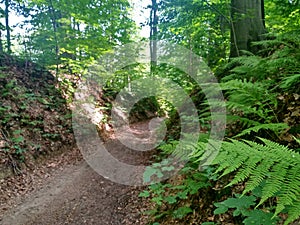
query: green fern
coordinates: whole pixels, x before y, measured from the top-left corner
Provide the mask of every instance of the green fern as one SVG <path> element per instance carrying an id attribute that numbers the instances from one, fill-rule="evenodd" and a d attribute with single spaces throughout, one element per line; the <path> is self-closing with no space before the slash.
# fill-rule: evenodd
<path id="1" fill-rule="evenodd" d="M 242 131 L 242 132 L 235 136 L 236 137 L 238 137 L 246 135 L 252 133 L 250 132 L 254 132 L 256 133 L 263 129 L 267 130 L 268 129 L 273 131 L 278 134 L 284 130 L 288 129 L 290 127 L 287 124 L 283 123 L 271 123 L 267 124 L 260 124 L 253 127 L 251 127 Z"/>
<path id="2" fill-rule="evenodd" d="M 300 65 L 300 45 L 299 30 L 279 34 L 270 34 L 270 37 L 258 42 L 251 43 L 263 50 L 257 55 L 245 55 L 233 59 L 226 65 L 225 70 L 230 70 L 230 74 L 223 78 L 223 82 L 240 78 L 241 76 L 248 81 L 253 80 L 257 82 L 267 83 L 273 86 L 271 88 L 281 88 L 292 93 L 298 90 Z M 279 82 L 281 86 L 277 86 Z"/>
<path id="3" fill-rule="evenodd" d="M 222 89 L 226 92 L 225 94 L 228 100 L 227 103 L 228 110 L 241 112 L 245 115 L 254 115 L 259 117 L 259 119 L 268 122 L 274 118 L 274 114 L 272 114 L 274 110 L 277 106 L 277 95 L 268 91 L 268 85 L 261 83 L 254 83 L 249 81 L 243 80 L 232 80 L 221 84 Z"/>
<path id="4" fill-rule="evenodd" d="M 214 162 L 214 164 L 220 165 L 216 172 L 222 176 L 235 172 L 234 179 L 226 186 L 230 186 L 241 182 L 246 181 L 246 186 L 243 195 L 254 190 L 256 188 L 260 186 L 262 187 L 262 194 L 261 199 L 257 207 L 262 204 L 268 199 L 272 197 L 277 197 L 277 203 L 274 217 L 287 208 L 289 216 L 285 223 L 286 224 L 295 220 L 300 216 L 300 154 L 291 150 L 286 147 L 265 139 L 260 139 L 264 144 L 260 144 L 250 141 L 241 141 L 233 140 L 230 142 L 224 142 L 220 152 Z"/>
<path id="5" fill-rule="evenodd" d="M 239 129 L 243 129 L 237 136 L 237 137 L 246 135 L 252 132 L 256 133 L 262 130 L 271 130 L 277 135 L 288 128 L 287 124 L 282 123 L 278 123 L 276 115 L 276 111 L 278 106 L 277 98 L 277 94 L 273 93 L 268 90 L 268 85 L 263 83 L 255 83 L 244 80 L 239 80 L 235 79 L 221 84 L 222 89 L 224 90 L 227 97 L 226 106 L 228 110 L 232 115 L 227 115 L 227 121 L 232 124 L 239 124 Z"/>
<path id="6" fill-rule="evenodd" d="M 247 128 L 248 127 L 261 125 L 260 123 L 254 120 L 244 117 L 236 115 L 227 115 L 227 122 L 230 123 L 238 122 L 243 128 Z"/>
<path id="7" fill-rule="evenodd" d="M 234 59 L 235 63 L 239 63 L 241 65 L 232 69 L 232 72 L 240 74 L 245 74 L 249 73 L 250 70 L 253 70 L 257 68 L 261 62 L 261 58 L 257 56 L 253 55 L 249 56 L 242 56 L 238 58 Z"/>
<path id="8" fill-rule="evenodd" d="M 237 137 L 246 135 L 252 132 L 256 133 L 262 130 L 269 130 L 278 135 L 289 127 L 284 123 L 279 123 L 276 114 L 278 106 L 277 94 L 270 91 L 268 85 L 263 83 L 255 83 L 245 80 L 234 79 L 220 84 L 223 90 L 227 99 L 226 104 L 229 113 L 227 116 L 227 122 L 230 124 L 238 125 L 238 129 L 233 130 L 241 133 L 235 133 Z M 206 109 L 201 114 L 201 118 L 205 118 L 204 121 L 210 121 L 210 113 L 207 109 L 210 107 L 208 106 L 215 107 L 221 106 L 222 103 L 218 102 L 206 102 L 201 105 Z"/>
<path id="9" fill-rule="evenodd" d="M 289 88 L 293 86 L 298 86 L 299 88 L 300 82 L 300 74 L 294 74 L 296 75 L 292 75 L 285 78 L 281 81 L 280 87 L 286 90 L 287 90 L 291 89 Z"/>

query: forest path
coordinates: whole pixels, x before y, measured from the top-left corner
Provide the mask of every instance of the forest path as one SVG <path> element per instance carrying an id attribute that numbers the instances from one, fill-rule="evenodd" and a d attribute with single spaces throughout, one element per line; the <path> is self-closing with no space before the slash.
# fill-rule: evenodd
<path id="1" fill-rule="evenodd" d="M 133 224 L 146 224 L 146 217 L 141 214 L 146 209 L 149 204 L 137 196 L 143 187 L 137 187 L 127 186 L 111 182 L 98 174 L 83 160 L 75 165 L 64 166 L 52 176 L 45 180 L 39 189 L 27 195 L 17 204 L 0 217 L 0 224 L 7 225 L 48 225 L 73 224 L 77 225 L 88 224 L 106 225 Z M 153 153 L 154 152 L 138 153 L 125 147 L 118 140 L 111 137 L 106 143 L 106 147 L 116 158 L 137 163 L 147 163 Z M 142 137 L 147 137 L 149 133 L 148 125 L 149 121 L 137 123 L 130 127 L 132 131 Z"/>

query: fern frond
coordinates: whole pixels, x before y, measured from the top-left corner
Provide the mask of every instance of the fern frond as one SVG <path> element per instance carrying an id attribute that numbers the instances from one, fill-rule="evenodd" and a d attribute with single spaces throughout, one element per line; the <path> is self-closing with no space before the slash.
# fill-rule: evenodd
<path id="1" fill-rule="evenodd" d="M 244 165 L 239 169 L 234 178 L 227 186 L 231 186 L 241 182 L 243 182 L 253 173 L 257 166 L 260 162 L 262 160 L 261 157 L 257 156 L 253 156 L 251 159 L 245 161 Z"/>
<path id="2" fill-rule="evenodd" d="M 300 202 L 300 170 L 299 165 L 295 165 L 297 166 L 292 167 L 288 172 L 285 179 L 285 183 L 282 187 L 279 195 L 278 196 L 277 206 L 275 214 L 276 215 L 281 212 L 280 209 L 284 209 L 287 206 L 293 206 L 295 203 Z"/>
<path id="3" fill-rule="evenodd" d="M 251 115 L 257 117 L 264 122 L 270 123 L 273 119 L 274 121 L 274 116 L 273 112 L 277 105 L 278 104 L 277 99 L 277 95 L 268 91 L 268 85 L 260 83 L 255 83 L 244 80 L 231 80 L 221 84 L 221 88 L 225 91 L 225 95 L 227 96 L 227 100 L 226 105 L 229 110 L 232 111 L 242 112 L 245 117 Z"/>
<path id="4" fill-rule="evenodd" d="M 234 154 L 235 157 L 230 159 L 228 159 L 228 164 L 230 165 L 226 168 L 221 176 L 224 176 L 234 171 L 235 171 L 243 165 L 243 163 L 247 160 L 249 156 L 246 154 Z M 228 143 L 224 142 L 226 143 L 223 144 L 225 148 Z M 237 146 L 240 143 L 236 143 Z"/>
<path id="5" fill-rule="evenodd" d="M 269 40 L 267 39 L 265 40 L 258 41 L 256 42 L 252 42 L 252 45 L 255 46 L 261 46 L 265 48 L 271 48 L 269 47 L 274 48 L 272 47 L 282 45 L 291 46 L 288 42 L 278 39 Z"/>
<path id="6" fill-rule="evenodd" d="M 223 144 L 219 154 L 213 163 L 220 165 L 216 172 L 222 176 L 229 173 L 236 172 L 234 178 L 227 186 L 231 186 L 240 182 L 246 181 L 246 185 L 242 195 L 244 195 L 249 192 L 260 186 L 262 189 L 261 199 L 257 207 L 265 202 L 268 198 L 276 197 L 277 203 L 274 217 L 285 209 L 289 210 L 288 211 L 289 218 L 285 224 L 294 220 L 300 216 L 300 163 L 300 154 L 292 150 L 287 147 L 271 141 L 260 138 L 263 144 L 261 144 L 251 141 L 241 141 L 233 140 L 230 142 L 226 142 Z"/>
<path id="7" fill-rule="evenodd" d="M 218 156 L 215 160 L 213 164 L 218 164 L 219 166 L 215 173 L 217 174 L 218 173 L 222 171 L 226 170 L 232 166 L 233 164 L 232 158 L 234 158 L 238 156 L 238 153 L 233 151 L 231 152 L 225 151 L 221 151 Z M 226 143 L 222 144 L 225 145 L 225 144 Z M 230 156 L 232 157 L 229 157 Z"/>
<path id="8" fill-rule="evenodd" d="M 253 68 L 257 66 L 261 59 L 259 56 L 256 56 L 252 54 L 251 55 L 247 54 L 249 55 L 245 55 L 232 59 L 232 65 L 238 65 L 236 64 L 241 65 L 251 67 Z"/>
<path id="9" fill-rule="evenodd" d="M 242 125 L 242 127 L 248 127 L 260 125 L 260 123 L 254 120 L 249 119 L 245 117 L 243 117 L 236 115 L 227 115 L 227 122 L 231 123 L 235 122 L 239 122 L 240 125 Z"/>
<path id="10" fill-rule="evenodd" d="M 281 190 L 282 186 L 281 186 L 285 181 L 285 177 L 287 173 L 287 168 L 288 170 L 289 165 L 287 162 L 283 161 L 276 164 L 275 164 L 271 170 L 269 178 L 264 185 L 262 192 L 262 197 L 257 207 L 262 204 L 268 199 L 274 196 Z"/>
<path id="11" fill-rule="evenodd" d="M 251 133 L 252 132 L 256 133 L 260 131 L 261 130 L 269 130 L 273 131 L 277 134 L 286 129 L 290 127 L 287 124 L 283 123 L 270 123 L 268 124 L 260 124 L 253 127 L 251 127 L 242 131 L 242 132 L 235 136 L 236 137 L 240 137 Z"/>
<path id="12" fill-rule="evenodd" d="M 287 220 L 285 221 L 284 225 L 288 225 L 290 223 L 294 221 L 300 217 L 300 201 L 296 202 L 298 203 L 293 204 L 288 211 L 289 211 Z"/>
<path id="13" fill-rule="evenodd" d="M 246 184 L 245 191 L 244 189 L 243 195 L 253 190 L 257 187 L 266 179 L 268 179 L 268 177 L 270 174 L 270 169 L 273 165 L 275 163 L 271 160 L 267 159 L 268 160 L 262 160 L 258 166 L 256 168 L 253 174 L 250 175 L 249 179 Z"/>
<path id="14" fill-rule="evenodd" d="M 300 74 L 294 74 L 296 75 L 292 75 L 285 78 L 281 81 L 280 87 L 284 89 L 288 89 L 292 86 L 299 84 L 300 84 Z"/>
<path id="15" fill-rule="evenodd" d="M 297 157 L 300 159 L 300 155 L 287 147 L 288 146 L 284 146 L 277 143 L 263 138 L 258 138 L 266 145 L 263 145 L 263 146 L 264 150 L 274 154 L 276 156 L 277 160 L 282 160 L 282 156 L 288 157 L 288 159 L 290 159 Z M 252 145 L 255 145 L 262 146 L 262 145 L 259 145 L 255 142 L 251 142 Z M 292 161 L 288 162 L 292 165 Z M 285 158 L 286 159 L 287 161 L 287 158 Z"/>

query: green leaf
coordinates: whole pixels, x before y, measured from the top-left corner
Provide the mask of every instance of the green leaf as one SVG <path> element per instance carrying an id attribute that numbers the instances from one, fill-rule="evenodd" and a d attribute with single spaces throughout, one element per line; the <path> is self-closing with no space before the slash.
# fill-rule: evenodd
<path id="1" fill-rule="evenodd" d="M 187 188 L 188 186 L 189 192 L 191 195 L 198 193 L 199 189 L 204 188 L 210 185 L 206 182 L 199 181 L 195 181 L 191 179 L 188 179 L 186 184 Z"/>
<path id="2" fill-rule="evenodd" d="M 0 106 L 0 113 L 2 111 L 3 112 L 9 110 L 11 108 L 3 107 Z"/>
<path id="3" fill-rule="evenodd" d="M 22 136 L 20 136 L 16 138 L 12 138 L 12 141 L 16 143 L 16 144 L 20 143 L 24 141 L 24 137 Z"/>
<path id="4" fill-rule="evenodd" d="M 172 171 L 176 168 L 173 166 L 168 166 L 166 167 L 165 165 L 163 168 L 162 166 L 162 171 Z"/>
<path id="5" fill-rule="evenodd" d="M 184 217 L 188 214 L 194 211 L 189 207 L 187 206 L 184 206 L 179 208 L 173 212 L 173 216 L 174 218 L 178 218 L 180 219 Z"/>
<path id="6" fill-rule="evenodd" d="M 14 130 L 13 134 L 16 135 L 23 133 L 22 132 L 22 130 L 18 129 L 19 130 Z"/>
<path id="7" fill-rule="evenodd" d="M 167 196 L 165 199 L 166 202 L 170 204 L 173 204 L 177 202 L 176 197 L 174 196 Z"/>
<path id="8" fill-rule="evenodd" d="M 8 77 L 8 74 L 0 73 L 0 79 L 2 79 Z"/>
<path id="9" fill-rule="evenodd" d="M 236 196 L 240 198 L 228 198 L 228 199 L 224 201 L 219 203 L 215 203 L 215 207 L 216 206 L 220 209 L 216 210 L 215 210 L 214 214 L 220 214 L 225 212 L 229 209 L 227 208 L 236 208 L 236 209 L 233 214 L 235 216 L 241 215 L 239 214 L 245 215 L 247 211 L 251 206 L 255 205 L 256 197 L 254 196 L 245 196 L 239 197 L 239 195 Z"/>
<path id="10" fill-rule="evenodd" d="M 275 142 L 267 140 L 268 139 L 259 138 L 263 145 L 252 141 L 242 141 L 232 140 L 232 142 L 224 142 L 219 154 L 213 163 L 220 165 L 215 173 L 219 173 L 223 171 L 229 171 L 229 173 L 234 173 L 234 184 L 246 181 L 245 190 L 244 188 L 243 194 L 251 193 L 260 199 L 260 204 L 273 197 L 276 197 L 275 211 L 274 215 L 277 215 L 285 210 L 285 213 L 288 213 L 289 217 L 286 221 L 291 222 L 299 217 L 300 207 L 299 192 L 300 180 L 299 176 L 300 168 L 299 164 L 300 158 L 300 154 L 297 152 Z M 251 205 L 256 205 L 254 196 L 251 197 L 254 199 L 244 199 L 248 196 L 243 196 L 242 198 L 234 200 L 230 199 L 224 201 L 225 206 L 229 208 L 236 208 L 234 215 L 238 215 L 242 214 L 246 216 Z"/>
<path id="11" fill-rule="evenodd" d="M 157 169 L 152 167 L 153 166 L 148 166 L 145 171 L 143 175 L 143 180 L 145 183 L 149 183 L 151 181 L 151 177 L 155 174 L 157 173 Z"/>
<path id="12" fill-rule="evenodd" d="M 217 207 L 214 211 L 215 216 L 216 215 L 221 214 L 223 214 L 227 212 L 229 208 L 224 204 L 222 203 L 215 203 L 213 204 Z"/>
<path id="13" fill-rule="evenodd" d="M 246 225 L 276 225 L 279 217 L 273 218 L 273 213 L 265 212 L 261 210 L 251 210 L 253 211 L 249 211 L 247 218 L 242 222 Z"/>
<path id="14" fill-rule="evenodd" d="M 188 197 L 188 190 L 185 190 L 185 191 L 177 193 L 177 195 L 176 196 L 181 199 L 187 199 Z"/>
<path id="15" fill-rule="evenodd" d="M 156 196 L 158 197 L 154 197 L 150 200 L 153 202 L 160 206 L 161 206 L 163 201 L 163 197 L 161 196 Z"/>
<path id="16" fill-rule="evenodd" d="M 150 192 L 145 190 L 146 191 L 141 192 L 138 196 L 140 197 L 144 197 L 145 198 L 150 197 Z"/>

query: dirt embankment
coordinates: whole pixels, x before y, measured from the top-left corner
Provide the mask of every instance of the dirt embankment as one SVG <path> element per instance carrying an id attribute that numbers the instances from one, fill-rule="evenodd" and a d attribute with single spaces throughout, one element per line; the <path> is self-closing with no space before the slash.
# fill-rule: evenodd
<path id="1" fill-rule="evenodd" d="M 61 154 L 65 148 L 74 146 L 74 138 L 72 133 L 71 112 L 67 106 L 66 100 L 62 95 L 63 92 L 56 78 L 49 72 L 45 69 L 33 63 L 5 55 L 0 55 L 0 160 L 0 180 L 13 173 L 17 174 L 27 168 L 34 169 L 36 163 L 49 155 Z"/>

